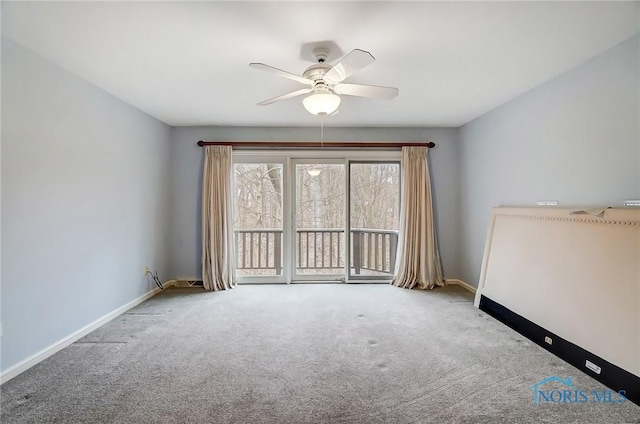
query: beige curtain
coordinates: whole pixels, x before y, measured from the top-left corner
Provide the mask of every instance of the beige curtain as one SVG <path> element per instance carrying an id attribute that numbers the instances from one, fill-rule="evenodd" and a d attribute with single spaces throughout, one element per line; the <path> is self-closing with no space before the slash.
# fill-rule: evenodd
<path id="1" fill-rule="evenodd" d="M 214 291 L 230 289 L 236 285 L 233 231 L 232 195 L 232 146 L 206 146 L 203 177 L 202 210 L 203 283 L 205 289 Z"/>
<path id="2" fill-rule="evenodd" d="M 444 285 L 440 256 L 438 251 L 432 205 L 430 181 L 427 156 L 428 152 L 428 147 L 402 147 L 402 183 L 400 217 L 400 232 L 397 256 L 396 275 L 391 284 L 404 288 L 410 288 L 431 289 L 435 287 Z"/>

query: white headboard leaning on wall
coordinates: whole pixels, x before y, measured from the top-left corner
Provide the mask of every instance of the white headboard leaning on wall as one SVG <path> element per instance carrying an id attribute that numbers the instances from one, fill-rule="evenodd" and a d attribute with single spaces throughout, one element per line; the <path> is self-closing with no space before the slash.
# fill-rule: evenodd
<path id="1" fill-rule="evenodd" d="M 636 389 L 626 396 L 640 405 L 640 208 L 605 208 L 600 216 L 589 214 L 573 214 L 575 209 L 553 208 L 494 208 L 489 227 L 481 274 L 476 295 L 475 305 L 583 371 L 616 390 L 632 388 L 624 385 L 635 385 Z"/>

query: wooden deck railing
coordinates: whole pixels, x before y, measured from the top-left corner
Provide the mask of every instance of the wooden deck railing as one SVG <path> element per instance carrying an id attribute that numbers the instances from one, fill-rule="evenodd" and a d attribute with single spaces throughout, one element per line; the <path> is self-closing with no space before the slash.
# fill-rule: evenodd
<path id="1" fill-rule="evenodd" d="M 391 230 L 365 229 L 351 229 L 352 257 L 352 266 L 356 275 L 360 274 L 362 269 L 380 272 L 388 274 L 393 274 L 395 268 L 397 244 L 398 240 L 398 232 Z"/>
<path id="2" fill-rule="evenodd" d="M 326 269 L 340 269 L 344 268 L 344 262 L 342 252 L 344 252 L 344 229 L 298 229 L 296 234 L 297 262 L 297 268 L 303 270 Z"/>
<path id="3" fill-rule="evenodd" d="M 398 231 L 388 230 L 353 228 L 350 235 L 351 247 L 351 263 L 352 273 L 356 275 L 363 274 L 362 270 L 392 275 L 395 268 Z M 296 233 L 295 246 L 297 250 L 296 267 L 301 270 L 327 270 L 344 268 L 343 252 L 345 247 L 344 234 L 344 229 L 298 229 Z M 282 230 L 268 229 L 242 229 L 235 231 L 236 260 L 237 268 L 241 270 L 274 270 L 277 276 L 282 270 Z"/>
<path id="4" fill-rule="evenodd" d="M 261 269 L 263 270 L 274 269 L 277 276 L 282 272 L 282 230 L 266 229 L 252 229 L 250 230 L 235 230 L 235 238 L 236 268 L 244 270 L 251 269 Z"/>

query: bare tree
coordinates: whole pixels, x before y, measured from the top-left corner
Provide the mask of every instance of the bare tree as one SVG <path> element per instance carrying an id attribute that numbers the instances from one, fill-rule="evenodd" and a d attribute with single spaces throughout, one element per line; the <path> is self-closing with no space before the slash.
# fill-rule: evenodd
<path id="1" fill-rule="evenodd" d="M 296 203 L 294 207 L 297 230 L 296 246 L 299 256 L 303 256 L 310 268 L 325 263 L 330 268 L 340 267 L 343 263 L 346 195 L 345 178 L 345 166 L 336 164 L 302 164 L 296 166 Z M 275 251 L 281 244 L 283 217 L 283 165 L 278 163 L 235 164 L 235 227 L 241 238 L 237 240 L 240 260 L 253 259 L 253 263 L 261 266 L 264 255 L 273 256 Z M 399 213 L 399 163 L 355 163 L 350 165 L 350 225 L 351 229 L 386 230 L 397 230 Z M 257 269 L 250 273 L 254 275 L 263 272 Z"/>

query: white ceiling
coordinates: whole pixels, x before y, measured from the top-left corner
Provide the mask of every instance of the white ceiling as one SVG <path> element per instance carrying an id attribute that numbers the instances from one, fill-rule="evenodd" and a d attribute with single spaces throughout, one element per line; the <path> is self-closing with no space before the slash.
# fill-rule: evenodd
<path id="1" fill-rule="evenodd" d="M 300 58 L 303 44 L 327 40 L 335 42 L 345 54 L 355 48 L 371 51 L 377 61 L 350 78 L 348 82 L 399 87 L 400 95 L 392 101 L 364 99 L 344 96 L 339 115 L 329 118 L 332 126 L 459 126 L 638 33 L 639 2 L 277 2 L 2 2 L 2 34 L 164 122 L 171 125 L 288 126 L 316 126 L 318 119 L 302 109 L 301 97 L 264 107 L 255 106 L 257 102 L 303 87 L 298 83 L 247 67 L 250 62 L 263 62 L 299 75 L 310 63 Z"/>

